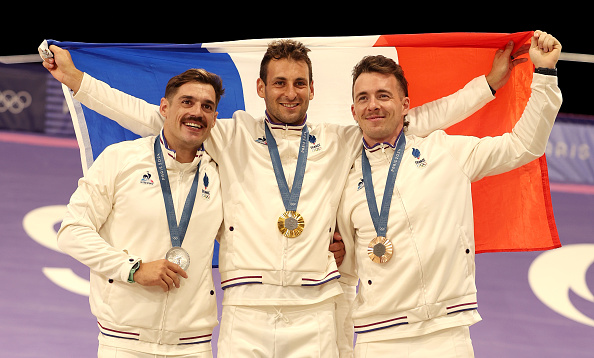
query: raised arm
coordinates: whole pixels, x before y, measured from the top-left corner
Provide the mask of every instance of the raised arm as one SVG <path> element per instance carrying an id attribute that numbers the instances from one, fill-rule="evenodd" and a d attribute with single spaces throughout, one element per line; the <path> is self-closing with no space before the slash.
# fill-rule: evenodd
<path id="1" fill-rule="evenodd" d="M 537 30 L 531 41 L 530 56 L 536 68 L 531 87 L 532 94 L 520 119 L 514 127 L 511 133 L 506 133 L 501 136 L 480 138 L 456 136 L 445 137 L 454 157 L 459 159 L 462 168 L 471 180 L 476 181 L 485 176 L 500 174 L 521 166 L 543 155 L 553 124 L 562 102 L 562 97 L 558 86 L 555 68 L 561 49 L 561 44 L 552 36 Z"/>
<path id="2" fill-rule="evenodd" d="M 160 114 L 158 105 L 154 105 L 113 88 L 106 84 L 77 69 L 73 62 L 69 52 L 53 44 L 50 48 L 55 57 L 44 60 L 43 65 L 56 79 L 71 89 L 74 93 L 74 98 L 87 107 L 115 121 L 122 126 L 141 136 L 157 135 L 163 125 L 164 119 Z"/>
<path id="3" fill-rule="evenodd" d="M 410 123 L 408 133 L 420 136 L 426 136 L 436 130 L 445 129 L 467 118 L 495 98 L 493 92 L 503 87 L 508 80 L 514 67 L 519 64 L 527 61 L 527 58 L 516 58 L 528 52 L 529 45 L 521 46 L 518 51 L 512 54 L 514 43 L 510 41 L 504 49 L 496 50 L 491 70 L 486 76 L 480 76 L 472 80 L 460 90 L 450 95 L 411 109 L 407 117 Z"/>

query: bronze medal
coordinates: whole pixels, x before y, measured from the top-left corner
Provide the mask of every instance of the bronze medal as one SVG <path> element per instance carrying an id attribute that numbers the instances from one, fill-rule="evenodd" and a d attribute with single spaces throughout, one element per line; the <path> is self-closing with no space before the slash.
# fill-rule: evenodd
<path id="1" fill-rule="evenodd" d="M 384 263 L 388 262 L 391 258 L 393 254 L 393 246 L 390 240 L 384 237 L 379 236 L 370 241 L 367 251 L 368 255 L 373 262 L 380 263 Z"/>

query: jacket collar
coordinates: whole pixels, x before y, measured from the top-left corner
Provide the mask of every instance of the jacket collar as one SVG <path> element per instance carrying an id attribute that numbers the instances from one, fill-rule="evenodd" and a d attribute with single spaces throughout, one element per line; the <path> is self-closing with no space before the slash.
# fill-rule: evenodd
<path id="1" fill-rule="evenodd" d="M 369 153 L 373 153 L 381 150 L 385 151 L 387 148 L 391 148 L 393 151 L 395 148 L 396 142 L 398 139 L 398 137 L 394 143 L 385 142 L 379 143 L 374 144 L 376 145 L 370 146 L 368 145 L 364 138 L 362 138 L 363 143 L 364 147 L 368 154 Z"/>
<path id="2" fill-rule="evenodd" d="M 270 129 L 281 129 L 290 131 L 301 132 L 301 131 L 306 123 L 307 119 L 307 114 L 301 123 L 295 124 L 277 123 L 273 123 L 267 111 L 265 111 L 265 119 L 268 124 Z"/>

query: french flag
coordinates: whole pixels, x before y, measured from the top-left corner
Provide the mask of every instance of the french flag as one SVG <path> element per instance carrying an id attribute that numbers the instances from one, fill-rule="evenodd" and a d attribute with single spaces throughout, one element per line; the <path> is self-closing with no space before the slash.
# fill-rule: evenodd
<path id="1" fill-rule="evenodd" d="M 454 93 L 472 79 L 489 72 L 496 49 L 503 49 L 509 41 L 514 41 L 516 49 L 531 39 L 532 31 L 510 34 L 484 33 L 453 33 L 334 37 L 318 37 L 296 38 L 311 49 L 315 94 L 308 111 L 308 120 L 332 122 L 348 125 L 355 124 L 350 111 L 352 78 L 351 73 L 353 67 L 363 56 L 381 54 L 394 59 L 402 66 L 409 83 L 409 96 L 413 107 Z M 190 44 L 87 43 L 47 41 L 69 50 L 78 68 L 120 90 L 158 105 L 170 78 L 190 68 L 203 68 L 222 77 L 226 92 L 218 105 L 219 118 L 231 118 L 234 111 L 243 110 L 256 116 L 264 115 L 265 103 L 255 92 L 260 63 L 270 38 L 227 42 Z M 483 179 L 473 184 L 473 197 L 476 253 L 487 252 L 545 250 L 560 247 L 551 201 L 546 160 L 544 156 L 511 172 Z M 447 130 L 448 134 L 462 134 L 480 137 L 500 135 L 511 130 L 520 117 L 530 96 L 533 65 L 529 62 L 515 67 L 507 84 L 497 92 L 496 99 L 467 119 Z M 66 87 L 64 92 L 68 102 L 80 148 L 83 170 L 87 169 L 106 146 L 119 141 L 135 139 L 137 135 L 78 103 Z M 218 256 L 215 251 L 213 264 L 217 265 Z"/>

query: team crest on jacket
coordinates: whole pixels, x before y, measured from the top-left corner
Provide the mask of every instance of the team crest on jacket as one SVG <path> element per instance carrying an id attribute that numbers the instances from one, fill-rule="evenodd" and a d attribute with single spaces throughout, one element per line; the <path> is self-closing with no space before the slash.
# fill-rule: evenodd
<path id="1" fill-rule="evenodd" d="M 315 136 L 310 134 L 309 137 L 310 146 L 309 150 L 313 151 L 314 152 L 320 151 L 322 148 L 320 143 L 316 143 L 316 139 L 317 140 Z"/>
<path id="2" fill-rule="evenodd" d="M 154 183 L 152 179 L 151 180 L 151 175 L 149 171 L 147 171 L 145 175 L 144 173 L 140 181 L 141 184 L 153 185 Z"/>
<path id="3" fill-rule="evenodd" d="M 361 178 L 357 185 L 357 191 L 358 191 L 364 188 L 364 180 L 365 179 Z"/>
<path id="4" fill-rule="evenodd" d="M 425 168 L 427 165 L 425 158 L 419 158 L 421 157 L 421 153 L 419 149 L 415 148 L 412 148 L 412 154 L 415 159 L 416 157 L 415 163 L 418 168 Z"/>
<path id="5" fill-rule="evenodd" d="M 210 191 L 208 190 L 209 180 L 208 176 L 205 172 L 203 179 L 204 188 L 202 190 L 202 197 L 208 200 L 210 200 Z"/>
<path id="6" fill-rule="evenodd" d="M 265 136 L 263 136 L 254 140 L 255 142 L 260 144 L 267 145 L 267 142 Z"/>

